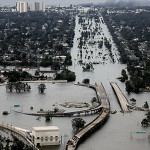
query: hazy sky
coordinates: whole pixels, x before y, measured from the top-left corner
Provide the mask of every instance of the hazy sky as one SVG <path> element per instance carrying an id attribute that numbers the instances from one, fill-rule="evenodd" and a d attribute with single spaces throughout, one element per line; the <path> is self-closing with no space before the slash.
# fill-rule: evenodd
<path id="1" fill-rule="evenodd" d="M 75 4 L 90 3 L 102 3 L 107 1 L 108 2 L 115 3 L 119 1 L 124 1 L 131 2 L 136 1 L 140 2 L 140 4 L 150 3 L 150 0 L 0 0 L 0 5 L 15 5 L 16 1 L 25 1 L 30 3 L 31 2 L 35 2 L 33 1 L 40 2 L 45 2 L 46 5 L 55 5 L 66 6 L 71 4 Z"/>

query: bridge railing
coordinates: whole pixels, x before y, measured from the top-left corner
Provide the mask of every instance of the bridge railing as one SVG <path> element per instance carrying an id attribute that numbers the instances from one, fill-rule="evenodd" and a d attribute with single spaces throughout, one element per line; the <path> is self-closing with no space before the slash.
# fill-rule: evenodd
<path id="1" fill-rule="evenodd" d="M 14 126 L 2 123 L 0 123 L 0 128 L 2 128 L 10 131 L 15 133 L 20 136 L 24 138 L 31 146 L 32 147 L 36 150 L 40 150 L 34 145 L 35 144 L 31 142 L 28 137 L 26 132 L 21 131 L 15 128 Z"/>

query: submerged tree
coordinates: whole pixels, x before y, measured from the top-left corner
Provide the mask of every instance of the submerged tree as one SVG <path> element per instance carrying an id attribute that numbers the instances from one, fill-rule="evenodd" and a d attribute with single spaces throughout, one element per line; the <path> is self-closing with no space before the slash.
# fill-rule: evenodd
<path id="1" fill-rule="evenodd" d="M 150 124 L 150 111 L 148 111 L 147 115 L 147 119 L 149 122 Z"/>
<path id="2" fill-rule="evenodd" d="M 89 84 L 90 83 L 90 79 L 86 78 L 87 79 L 83 79 L 82 83 Z"/>
<path id="3" fill-rule="evenodd" d="M 50 121 L 52 119 L 52 115 L 49 111 L 48 113 L 46 113 L 45 117 L 46 121 Z"/>
<path id="4" fill-rule="evenodd" d="M 8 91 L 12 92 L 14 88 L 14 86 L 12 82 L 7 82 L 6 87 L 6 91 Z"/>
<path id="5" fill-rule="evenodd" d="M 31 90 L 31 86 L 26 83 L 24 83 L 19 81 L 17 82 L 8 82 L 7 81 L 6 90 L 12 92 L 14 90 L 17 92 L 26 92 L 27 90 L 27 92 Z"/>
<path id="6" fill-rule="evenodd" d="M 133 103 L 136 103 L 136 99 L 132 98 L 129 100 Z"/>
<path id="7" fill-rule="evenodd" d="M 83 71 L 90 71 L 94 70 L 94 68 L 92 64 L 93 63 L 87 63 L 89 64 L 85 64 L 82 68 L 83 68 Z M 89 57 L 90 57 L 90 56 L 89 55 Z"/>
<path id="8" fill-rule="evenodd" d="M 141 126 L 146 126 L 146 128 L 149 124 L 147 119 L 143 119 L 141 123 L 143 125 Z"/>
<path id="9" fill-rule="evenodd" d="M 60 73 L 56 73 L 55 81 L 56 80 L 67 80 L 69 82 L 75 81 L 76 77 L 75 73 L 67 69 L 64 70 Z"/>
<path id="10" fill-rule="evenodd" d="M 40 93 L 44 93 L 45 89 L 47 89 L 45 84 L 40 84 L 39 86 L 38 84 L 38 89 Z"/>
<path id="11" fill-rule="evenodd" d="M 96 97 L 93 97 L 91 101 L 92 103 L 97 102 L 97 101 Z"/>
<path id="12" fill-rule="evenodd" d="M 147 101 L 146 101 L 143 107 L 147 109 L 149 109 L 149 105 L 148 105 Z"/>
<path id="13" fill-rule="evenodd" d="M 131 81 L 126 81 L 125 85 L 126 83 L 126 90 L 129 94 L 133 89 L 133 88 L 130 82 Z"/>

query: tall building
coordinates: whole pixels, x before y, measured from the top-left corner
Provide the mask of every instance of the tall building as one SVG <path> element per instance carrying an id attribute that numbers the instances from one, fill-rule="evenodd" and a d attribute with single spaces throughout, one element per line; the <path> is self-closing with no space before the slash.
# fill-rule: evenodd
<path id="1" fill-rule="evenodd" d="M 33 2 L 32 4 L 31 2 L 30 9 L 32 11 L 41 11 L 45 12 L 45 3 L 41 2 L 40 3 L 38 2 Z"/>
<path id="2" fill-rule="evenodd" d="M 16 2 L 16 10 L 21 13 L 23 12 L 27 12 L 28 10 L 28 3 L 26 2 Z"/>

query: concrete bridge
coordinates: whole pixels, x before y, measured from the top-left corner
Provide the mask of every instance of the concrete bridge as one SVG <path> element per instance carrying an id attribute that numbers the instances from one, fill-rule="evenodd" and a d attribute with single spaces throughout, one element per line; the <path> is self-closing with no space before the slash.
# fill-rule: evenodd
<path id="1" fill-rule="evenodd" d="M 66 150 L 76 150 L 78 145 L 84 140 L 91 134 L 102 126 L 107 120 L 109 116 L 110 111 L 110 107 L 109 100 L 108 101 L 107 96 L 104 88 L 102 84 L 99 85 L 91 86 L 90 87 L 95 89 L 98 98 L 101 103 L 101 111 L 100 111 L 98 116 L 92 121 L 83 128 L 82 129 L 78 131 L 78 133 L 73 136 L 68 142 L 66 146 Z"/>
<path id="2" fill-rule="evenodd" d="M 130 109 L 138 110 L 142 111 L 146 111 L 148 110 L 140 107 L 134 106 L 129 103 L 127 99 L 124 95 L 121 90 L 117 84 L 118 83 L 111 82 L 113 83 L 110 83 L 117 97 L 119 103 L 123 112 L 130 112 Z"/>
<path id="3" fill-rule="evenodd" d="M 116 83 L 112 82 L 113 83 L 110 83 L 118 99 L 120 105 L 123 112 L 130 112 L 129 107 L 130 105 L 127 99 L 124 95 L 119 87 Z"/>
<path id="4" fill-rule="evenodd" d="M 51 114 L 55 117 L 68 117 L 78 115 L 78 116 L 83 114 L 84 115 L 89 115 L 98 113 L 99 114 L 93 121 L 88 124 L 75 135 L 74 136 L 71 140 L 68 141 L 66 148 L 66 150 L 75 150 L 79 144 L 80 143 L 87 137 L 92 133 L 102 126 L 107 120 L 109 116 L 110 110 L 110 106 L 109 101 L 107 98 L 107 96 L 104 88 L 102 84 L 97 85 L 81 84 L 77 84 L 80 86 L 85 86 L 91 88 L 93 88 L 96 92 L 97 97 L 100 104 L 98 107 L 90 109 L 80 111 L 64 113 L 59 113 Z M 36 149 L 34 150 L 38 150 L 38 148 L 36 148 L 32 141 L 33 140 L 29 138 L 28 131 L 27 131 L 24 129 L 19 128 L 8 125 L 2 124 L 0 124 L 0 127 L 4 128 L 19 135 L 29 142 L 30 145 Z M 45 116 L 45 114 L 40 114 L 36 113 L 36 114 L 25 113 L 19 112 L 20 113 L 28 115 Z"/>
<path id="5" fill-rule="evenodd" d="M 105 105 L 107 105 L 105 101 L 105 100 L 107 97 L 102 85 L 92 85 L 79 83 L 75 85 L 83 86 L 94 89 L 96 92 L 97 97 L 99 104 L 97 107 L 84 110 L 71 112 L 55 113 L 51 113 L 51 116 L 54 117 L 70 117 L 83 115 L 87 116 L 85 115 L 91 115 L 96 114 L 100 112 L 101 112 L 103 105 L 105 108 Z M 28 113 L 17 111 L 15 111 L 15 112 L 27 115 L 41 116 L 45 116 L 46 113 L 42 112 L 44 113 Z"/>
<path id="6" fill-rule="evenodd" d="M 70 117 L 77 116 L 81 116 L 85 115 L 83 116 L 90 115 L 91 115 L 99 113 L 101 110 L 101 105 L 98 105 L 100 106 L 90 109 L 92 108 L 88 109 L 79 111 L 70 112 L 62 113 L 51 113 L 51 116 L 54 117 Z M 45 111 L 44 113 L 26 113 L 18 111 L 13 111 L 15 112 L 27 115 L 40 116 L 45 116 L 46 115 Z M 48 114 L 48 111 L 47 112 Z"/>
<path id="7" fill-rule="evenodd" d="M 25 140 L 26 140 L 29 145 L 35 150 L 39 150 L 34 144 L 31 137 L 30 138 L 30 133 L 29 135 L 30 131 L 29 130 L 21 129 L 23 128 L 14 127 L 14 126 L 2 123 L 0 123 L 0 128 L 5 129 L 11 132 L 12 133 L 16 134 L 23 138 Z"/>

